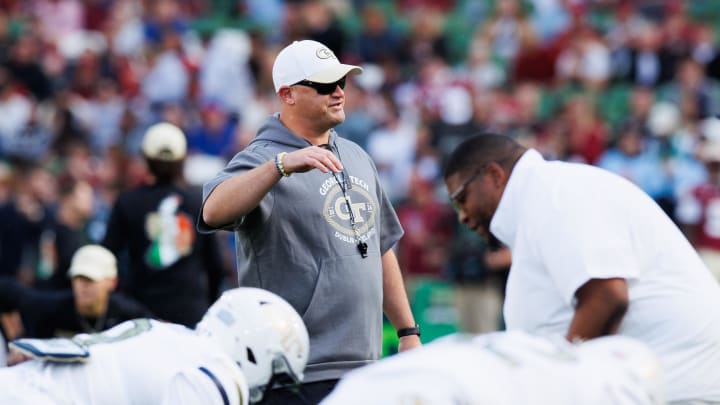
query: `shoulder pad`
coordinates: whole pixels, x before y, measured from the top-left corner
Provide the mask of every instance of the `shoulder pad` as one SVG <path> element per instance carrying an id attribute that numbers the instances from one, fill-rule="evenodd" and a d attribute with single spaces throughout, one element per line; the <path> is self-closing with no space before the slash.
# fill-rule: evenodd
<path id="1" fill-rule="evenodd" d="M 43 361 L 64 362 L 84 362 L 89 358 L 90 354 L 88 348 L 68 338 L 53 338 L 49 339 L 19 339 L 9 342 L 10 349 L 18 351 L 35 359 Z"/>

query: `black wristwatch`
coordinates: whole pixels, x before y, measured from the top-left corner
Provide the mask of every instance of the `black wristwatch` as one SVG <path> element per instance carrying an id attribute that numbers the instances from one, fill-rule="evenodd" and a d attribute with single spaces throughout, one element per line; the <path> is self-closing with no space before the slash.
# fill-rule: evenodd
<path id="1" fill-rule="evenodd" d="M 398 330 L 397 333 L 398 338 L 411 335 L 417 335 L 419 338 L 421 335 L 420 328 L 417 324 L 413 327 L 407 328 L 403 328 Z"/>

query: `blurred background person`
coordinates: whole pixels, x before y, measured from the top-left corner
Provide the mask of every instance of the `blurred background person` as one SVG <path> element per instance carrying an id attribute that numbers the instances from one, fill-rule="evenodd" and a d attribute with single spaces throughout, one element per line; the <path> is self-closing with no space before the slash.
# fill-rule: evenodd
<path id="1" fill-rule="evenodd" d="M 59 199 L 52 225 L 44 230 L 40 242 L 40 261 L 38 265 L 38 276 L 43 278 L 36 283 L 39 287 L 58 289 L 70 289 L 70 280 L 68 272 L 72 258 L 78 248 L 92 242 L 91 241 L 86 228 L 94 213 L 94 192 L 92 187 L 87 181 L 79 180 L 66 176 L 58 181 L 58 193 Z"/>
<path id="2" fill-rule="evenodd" d="M 410 194 L 408 199 L 399 203 L 397 215 L 407 235 L 398 242 L 398 259 L 406 277 L 405 281 L 411 285 L 413 277 L 421 277 L 440 278 L 443 274 L 445 265 L 448 259 L 449 245 L 455 231 L 452 221 L 454 215 L 447 205 L 438 201 L 435 195 L 432 182 L 415 172 L 410 181 Z"/>
<path id="3" fill-rule="evenodd" d="M 661 156 L 654 150 L 647 146 L 648 141 L 641 125 L 635 122 L 627 122 L 619 128 L 613 144 L 599 158 L 597 166 L 618 174 L 636 184 L 655 200 L 661 203 L 663 198 L 669 198 L 672 193 L 672 179 L 669 172 L 664 171 Z"/>
<path id="4" fill-rule="evenodd" d="M 41 338 L 66 337 L 81 333 L 95 333 L 109 328 L 127 320 L 153 316 L 149 310 L 135 301 L 115 292 L 118 280 L 116 257 L 109 251 L 100 245 L 86 245 L 76 250 L 66 275 L 71 281 L 72 289 L 50 291 L 40 290 L 17 283 L 14 279 L 5 277 L 0 280 L 0 290 L 10 303 L 8 306 L 19 312 L 24 327 L 23 336 Z"/>
<path id="5" fill-rule="evenodd" d="M 709 175 L 707 181 L 691 189 L 680 198 L 676 211 L 676 215 L 681 228 L 694 246 L 707 266 L 716 278 L 720 281 L 720 119 L 712 117 L 707 119 L 703 123 L 704 131 L 706 135 L 706 141 L 701 147 L 700 156 L 706 167 Z"/>
<path id="6" fill-rule="evenodd" d="M 14 277 L 25 284 L 30 285 L 35 283 L 39 259 L 39 250 L 42 233 L 52 222 L 52 209 L 57 197 L 57 180 L 48 169 L 37 163 L 21 161 L 13 165 L 13 184 L 11 196 L 0 209 L 1 226 L 0 237 L 0 271 L 4 275 Z"/>
<path id="7" fill-rule="evenodd" d="M 470 333 L 485 333 L 504 329 L 504 323 L 502 319 L 502 312 L 505 284 L 512 259 L 510 251 L 495 238 L 488 240 L 479 237 L 465 227 L 459 227 L 455 236 L 452 248 L 450 249 L 447 270 L 447 275 L 455 290 L 454 304 L 457 311 L 459 331 Z"/>
<path id="8" fill-rule="evenodd" d="M 146 161 L 151 176 L 146 183 L 126 191 L 118 196 L 110 215 L 103 244 L 120 258 L 126 258 L 125 267 L 120 273 L 121 290 L 145 305 L 160 319 L 191 326 L 198 322 L 209 306 L 219 295 L 221 282 L 225 273 L 217 239 L 211 235 L 198 235 L 194 225 L 200 210 L 201 194 L 200 189 L 187 186 L 184 180 L 183 166 L 187 151 L 187 142 L 184 133 L 176 126 L 163 122 L 152 126 L 146 131 L 142 144 L 142 153 Z"/>

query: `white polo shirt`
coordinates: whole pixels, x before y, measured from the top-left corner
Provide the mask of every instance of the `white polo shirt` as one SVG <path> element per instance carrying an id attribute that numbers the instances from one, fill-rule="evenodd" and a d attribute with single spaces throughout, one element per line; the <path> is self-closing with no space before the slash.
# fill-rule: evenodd
<path id="1" fill-rule="evenodd" d="M 519 160 L 512 172 L 498 208 L 490 224 L 491 232 L 512 249 L 513 261 L 507 284 L 504 314 L 508 329 L 544 334 L 566 334 L 574 313 L 574 295 L 578 288 L 593 278 L 624 278 L 628 281 L 630 305 L 617 333 L 636 338 L 646 343 L 661 357 L 666 375 L 668 400 L 702 399 L 720 402 L 720 288 L 682 233 L 647 195 L 624 178 L 592 166 L 555 161 L 546 162 L 536 150 L 529 150 Z"/>

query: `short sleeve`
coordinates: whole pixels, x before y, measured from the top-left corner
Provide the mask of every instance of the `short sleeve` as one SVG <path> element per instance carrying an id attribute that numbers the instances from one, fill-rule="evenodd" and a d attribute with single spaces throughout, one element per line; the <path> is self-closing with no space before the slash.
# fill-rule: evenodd
<path id="1" fill-rule="evenodd" d="M 591 195 L 580 197 L 560 199 L 559 203 L 553 204 L 552 208 L 555 212 L 547 213 L 546 218 L 549 218 L 543 227 L 543 234 L 536 236 L 542 240 L 539 253 L 547 270 L 561 294 L 564 301 L 569 305 L 573 303 L 576 291 L 589 280 L 615 278 L 631 279 L 639 277 L 639 267 L 633 248 L 632 229 L 624 215 L 618 213 L 617 202 Z"/>
<path id="2" fill-rule="evenodd" d="M 205 203 L 207 199 L 217 186 L 234 176 L 252 169 L 259 166 L 271 158 L 259 152 L 260 148 L 255 148 L 250 150 L 245 150 L 239 153 L 229 162 L 227 166 L 212 179 L 203 185 L 203 192 L 202 205 L 198 216 L 197 225 L 197 230 L 202 233 L 210 233 L 219 230 L 233 231 L 241 226 L 246 222 L 246 218 L 251 215 L 261 215 L 263 219 L 268 217 L 272 204 L 273 193 L 269 192 L 261 201 L 257 209 L 252 212 L 247 216 L 239 218 L 236 221 L 217 228 L 212 227 L 203 221 L 203 211 Z"/>

